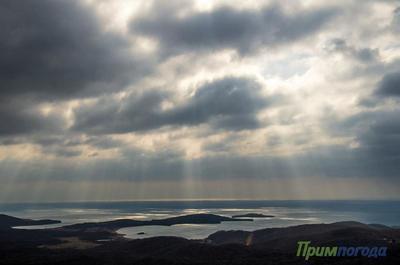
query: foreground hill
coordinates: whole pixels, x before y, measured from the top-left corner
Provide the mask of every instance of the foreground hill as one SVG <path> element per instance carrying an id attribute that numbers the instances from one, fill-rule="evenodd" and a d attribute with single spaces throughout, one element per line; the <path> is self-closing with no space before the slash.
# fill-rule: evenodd
<path id="1" fill-rule="evenodd" d="M 252 245 L 257 247 L 264 246 L 276 250 L 292 250 L 297 247 L 297 242 L 307 239 L 315 244 L 324 245 L 329 245 L 340 242 L 344 242 L 348 245 L 359 245 L 384 244 L 395 242 L 400 240 L 400 230 L 382 225 L 369 225 L 357 222 L 339 222 L 330 224 L 311 224 L 280 228 L 270 228 L 258 230 L 252 232 L 244 231 L 219 231 L 209 236 L 206 240 L 210 243 L 218 245 L 225 244 L 233 244 Z"/>

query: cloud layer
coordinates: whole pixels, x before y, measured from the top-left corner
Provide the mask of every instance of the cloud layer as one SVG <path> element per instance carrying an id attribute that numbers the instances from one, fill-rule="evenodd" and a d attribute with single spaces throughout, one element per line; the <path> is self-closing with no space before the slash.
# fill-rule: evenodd
<path id="1" fill-rule="evenodd" d="M 0 3 L 0 120 L 0 188 L 0 200 L 46 199 L 46 194 L 54 194 L 58 183 L 67 183 L 73 189 L 85 185 L 85 199 L 113 199 L 118 190 L 134 186 L 139 198 L 172 198 L 177 194 L 182 198 L 211 196 L 207 189 L 218 183 L 224 198 L 244 197 L 253 198 L 252 192 L 257 190 L 257 198 L 270 198 L 269 194 L 262 195 L 259 190 L 280 191 L 280 198 L 321 198 L 321 191 L 307 189 L 317 182 L 329 194 L 329 186 L 342 187 L 344 191 L 328 198 L 352 197 L 351 188 L 357 191 L 356 183 L 363 183 L 364 193 L 359 190 L 357 197 L 398 197 L 400 164 L 400 84 L 399 7 L 395 1 L 343 1 L 324 3 L 317 1 L 150 1 L 140 1 L 127 5 L 125 1 L 27 0 L 23 2 L 6 0 Z M 110 186 L 115 190 L 102 193 L 91 189 L 89 183 Z M 65 191 L 58 199 L 67 200 L 71 191 Z M 165 185 L 169 189 L 161 192 L 157 185 Z"/>
<path id="2" fill-rule="evenodd" d="M 148 91 L 138 95 L 134 93 L 121 100 L 102 99 L 94 104 L 89 104 L 76 110 L 75 130 L 97 133 L 125 133 L 137 131 L 152 130 L 167 126 L 194 126 L 207 123 L 216 128 L 230 130 L 254 129 L 260 126 L 256 116 L 257 112 L 267 105 L 267 100 L 260 93 L 260 84 L 249 79 L 229 77 L 204 84 L 197 89 L 193 95 L 172 107 L 162 110 L 162 104 L 169 99 L 169 95 L 159 90 Z"/>

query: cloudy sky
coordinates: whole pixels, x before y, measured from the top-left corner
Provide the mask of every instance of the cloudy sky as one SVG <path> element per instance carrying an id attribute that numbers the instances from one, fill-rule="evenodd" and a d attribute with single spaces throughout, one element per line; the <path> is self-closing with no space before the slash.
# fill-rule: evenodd
<path id="1" fill-rule="evenodd" d="M 295 199 L 400 198 L 400 1 L 349 0 L 327 1 L 308 0 L 300 1 L 227 1 L 197 0 L 192 1 L 104 0 L 28 0 L 24 1 L 2 0 L 0 7 L 0 201 L 67 201 L 90 200 L 191 199 Z"/>

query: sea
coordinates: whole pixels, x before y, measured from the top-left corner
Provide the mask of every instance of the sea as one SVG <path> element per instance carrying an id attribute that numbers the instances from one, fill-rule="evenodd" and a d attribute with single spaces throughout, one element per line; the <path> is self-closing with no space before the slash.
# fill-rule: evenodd
<path id="1" fill-rule="evenodd" d="M 107 221 L 124 218 L 140 220 L 160 219 L 183 215 L 205 213 L 227 216 L 255 213 L 275 216 L 263 218 L 255 218 L 251 221 L 231 222 L 223 222 L 219 224 L 187 224 L 168 226 L 155 226 L 129 227 L 118 230 L 119 233 L 123 234 L 128 238 L 134 239 L 159 236 L 177 236 L 192 239 L 202 239 L 217 231 L 226 230 L 241 230 L 252 231 L 265 228 L 282 227 L 304 224 L 327 223 L 342 221 L 357 221 L 369 224 L 379 224 L 400 227 L 400 201 L 374 200 L 292 200 L 285 201 L 254 200 L 205 200 L 201 201 L 147 201 L 91 202 L 33 203 L 0 203 L 0 213 L 6 214 L 22 218 L 37 219 L 53 219 L 60 220 L 62 224 L 22 227 L 15 227 L 23 229 L 36 229 L 51 228 L 78 223 Z"/>

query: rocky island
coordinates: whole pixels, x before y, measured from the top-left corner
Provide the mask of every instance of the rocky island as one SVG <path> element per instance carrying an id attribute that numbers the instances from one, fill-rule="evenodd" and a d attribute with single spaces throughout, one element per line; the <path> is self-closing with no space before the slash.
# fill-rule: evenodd
<path id="1" fill-rule="evenodd" d="M 236 215 L 232 216 L 232 218 L 269 218 L 276 217 L 272 215 L 268 215 L 256 213 L 250 213 L 246 214 Z"/>

